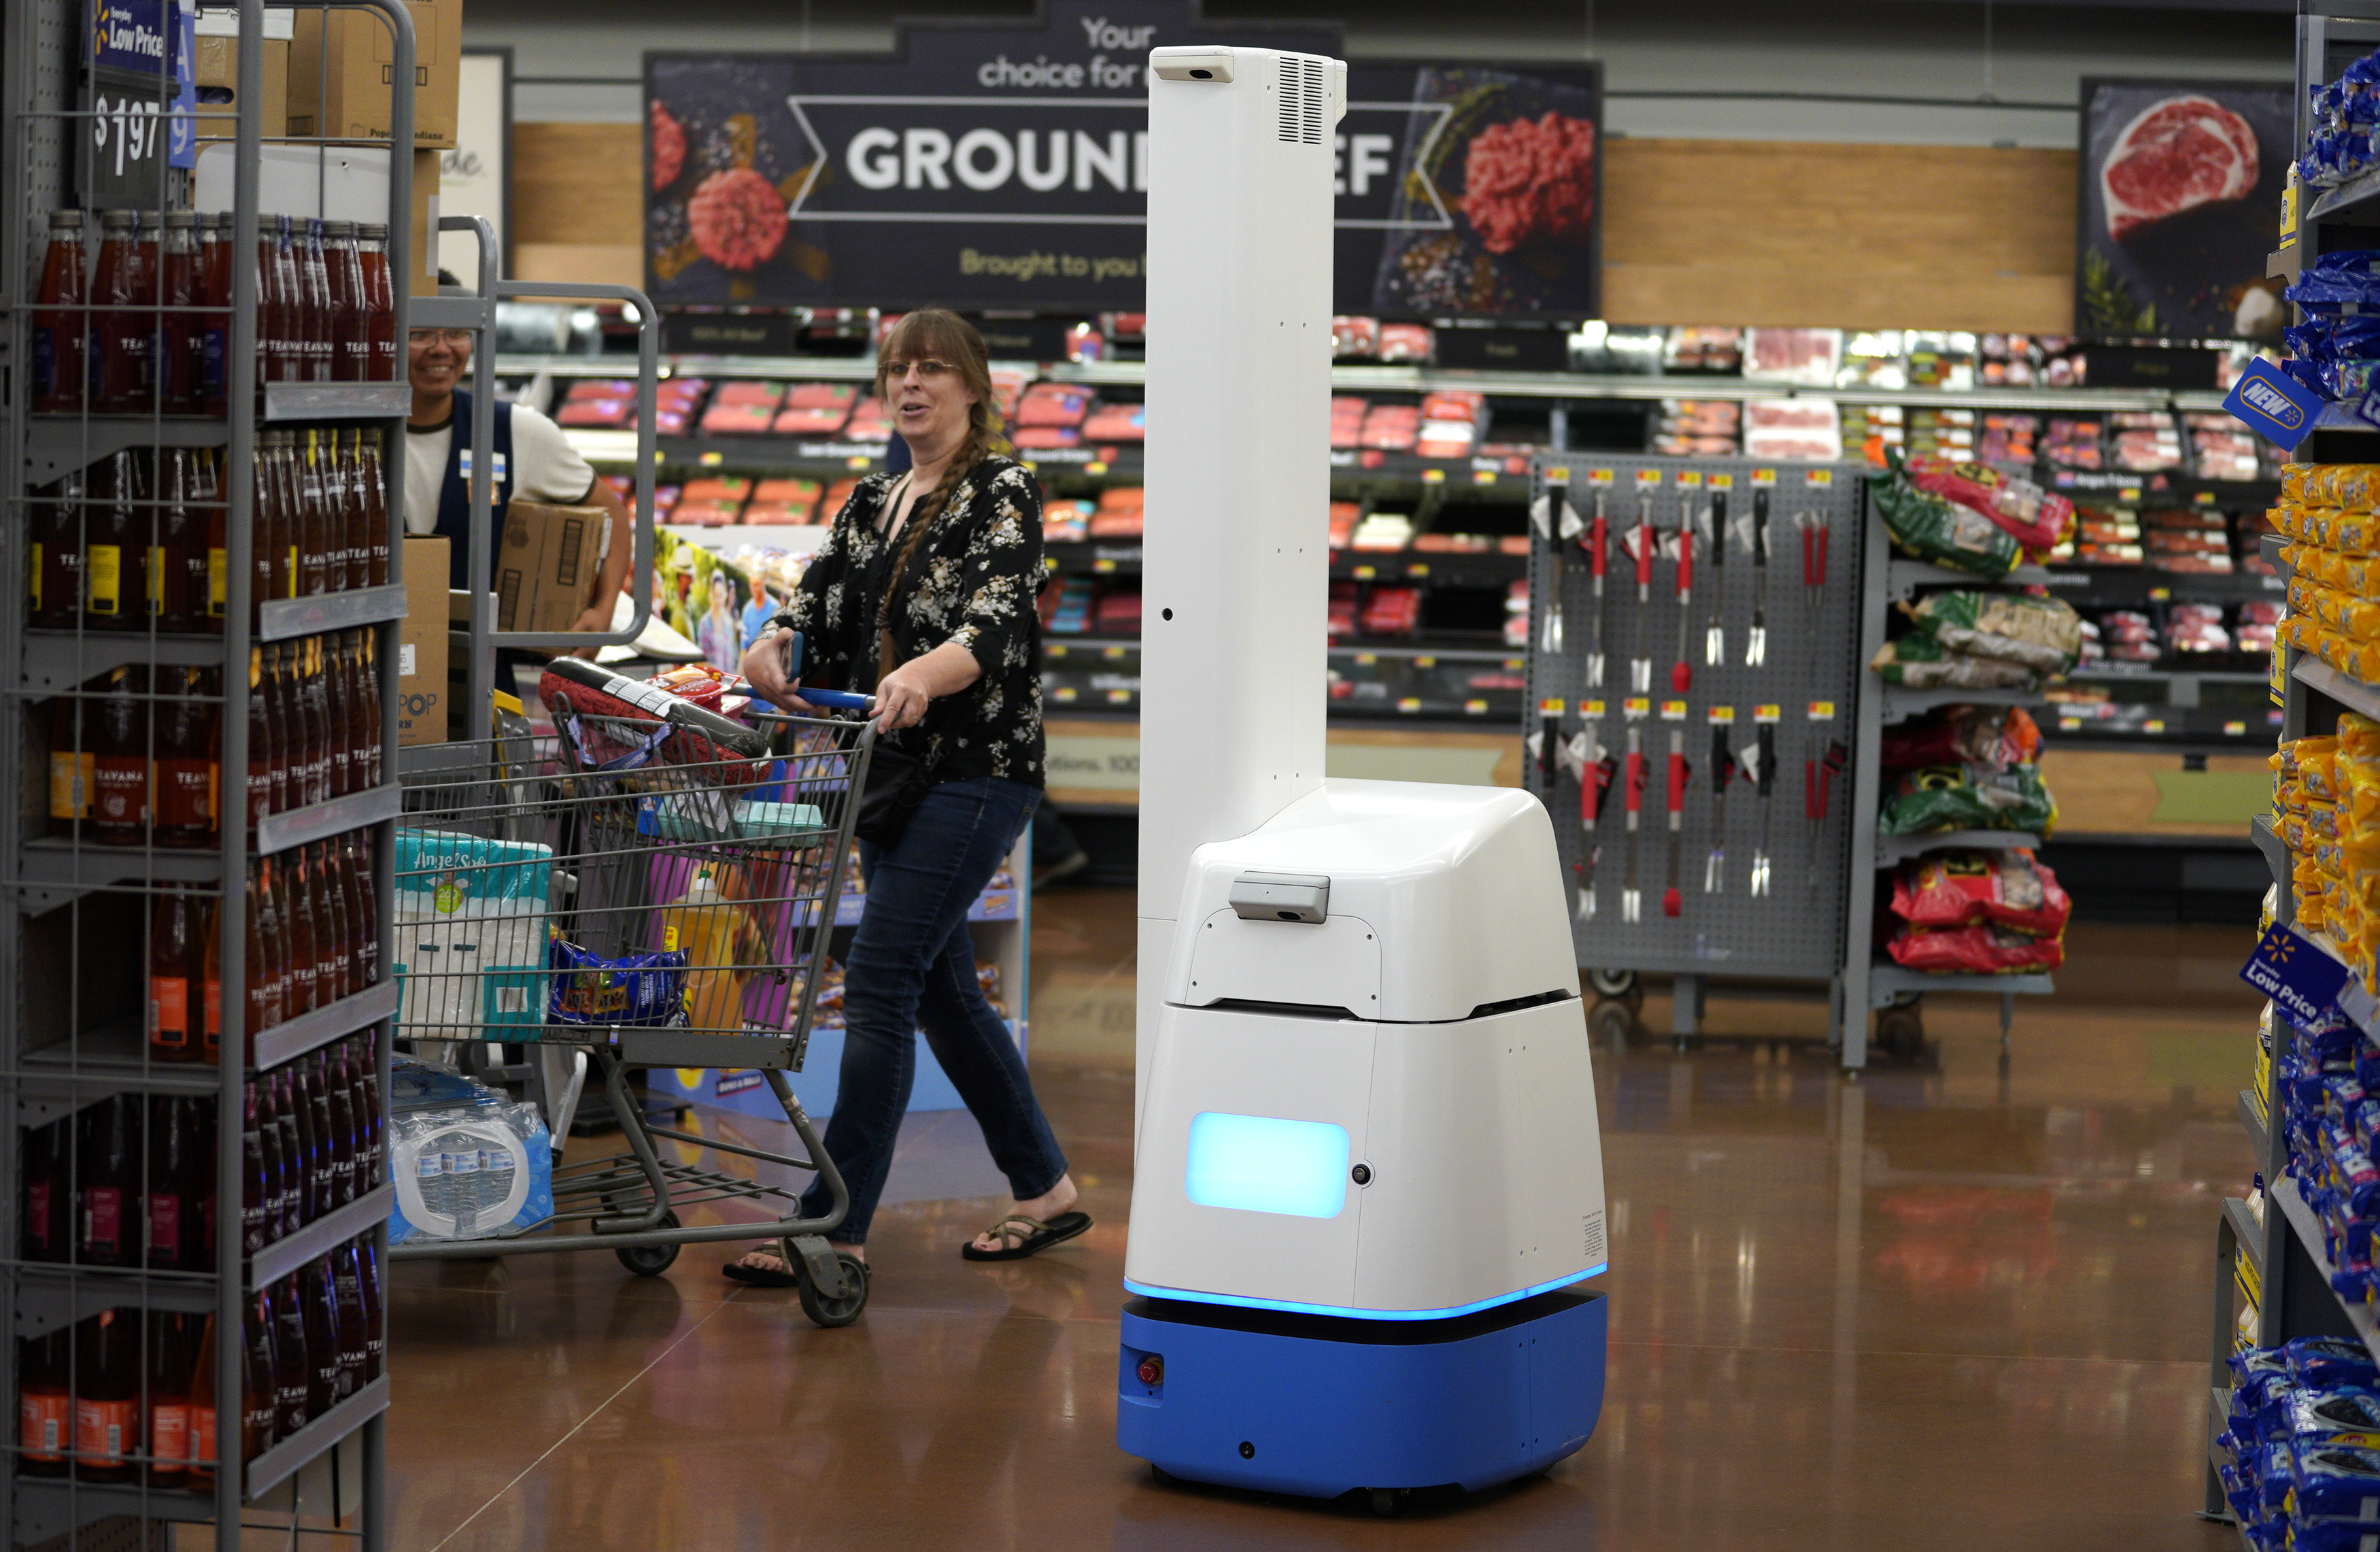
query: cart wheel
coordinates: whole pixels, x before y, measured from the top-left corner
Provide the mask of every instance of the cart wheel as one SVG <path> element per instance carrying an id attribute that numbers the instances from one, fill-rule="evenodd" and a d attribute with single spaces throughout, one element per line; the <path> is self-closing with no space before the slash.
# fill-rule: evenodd
<path id="1" fill-rule="evenodd" d="M 806 1316 L 817 1326 L 827 1328 L 846 1327 L 856 1320 L 866 1305 L 870 1289 L 867 1264 L 847 1253 L 837 1253 L 848 1279 L 856 1276 L 857 1291 L 840 1299 L 828 1299 L 820 1294 L 806 1276 L 801 1279 L 797 1291 L 800 1304 Z"/>
<path id="2" fill-rule="evenodd" d="M 1369 1501 L 1372 1513 L 1377 1517 L 1394 1517 L 1401 1512 L 1402 1506 L 1402 1494 L 1397 1490 L 1385 1488 L 1369 1489 Z"/>
<path id="3" fill-rule="evenodd" d="M 1612 999 L 1625 998 L 1637 987 L 1637 973 L 1633 970 L 1612 970 L 1590 968 L 1586 974 L 1590 987 L 1598 996 Z"/>
<path id="4" fill-rule="evenodd" d="M 1891 999 L 1888 1006 L 1893 1009 L 1915 1008 L 1919 1005 L 1924 995 L 1923 990 L 1912 989 L 1905 989 L 1892 994 Z"/>
<path id="5" fill-rule="evenodd" d="M 1633 1012 L 1623 1002 L 1599 1001 L 1588 1010 L 1587 1022 L 1591 1037 L 1614 1050 L 1623 1050 L 1634 1031 L 1635 1022 Z"/>
<path id="6" fill-rule="evenodd" d="M 1878 1015 L 1876 1026 L 1876 1042 L 1897 1060 L 1910 1060 L 1919 1054 L 1924 1045 L 1924 1028 L 1921 1017 L 1913 1007 L 1888 1009 Z"/>
<path id="7" fill-rule="evenodd" d="M 674 1243 L 622 1247 L 614 1253 L 621 1265 L 632 1274 L 644 1277 L 660 1276 L 674 1263 L 682 1247 Z M 674 1229 L 680 1226 L 674 1211 L 663 1215 L 662 1226 Z"/>

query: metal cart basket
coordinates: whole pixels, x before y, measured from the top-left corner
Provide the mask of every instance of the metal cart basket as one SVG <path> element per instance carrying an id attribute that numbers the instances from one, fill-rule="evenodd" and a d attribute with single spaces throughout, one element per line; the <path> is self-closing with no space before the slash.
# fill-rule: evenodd
<path id="1" fill-rule="evenodd" d="M 866 1305 L 867 1267 L 826 1244 L 848 1209 L 848 1191 L 784 1075 L 803 1068 L 875 733 L 868 721 L 769 716 L 774 758 L 745 758 L 680 722 L 575 713 L 566 702 L 553 705 L 557 731 L 408 750 L 390 937 L 401 995 L 396 1035 L 416 1041 L 565 1043 L 589 1057 L 625 1134 L 627 1153 L 552 1170 L 553 1216 L 508 1237 L 407 1239 L 392 1258 L 478 1258 L 525 1252 L 611 1249 L 633 1273 L 658 1275 L 686 1243 L 775 1236 L 808 1317 L 821 1326 L 847 1325 Z M 654 1125 L 626 1085 L 628 1069 L 656 1066 L 759 1070 L 770 1085 L 806 1156 L 788 1157 Z M 739 1174 L 662 1160 L 655 1139 L 677 1141 L 820 1176 L 832 1196 L 824 1217 L 801 1218 L 797 1189 Z M 693 1205 L 760 1201 L 774 1220 L 687 1226 L 679 1214 Z"/>

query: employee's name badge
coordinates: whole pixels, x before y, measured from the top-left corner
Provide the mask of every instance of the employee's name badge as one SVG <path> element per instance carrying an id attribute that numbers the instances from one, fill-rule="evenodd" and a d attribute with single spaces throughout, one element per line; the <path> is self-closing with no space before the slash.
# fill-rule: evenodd
<path id="1" fill-rule="evenodd" d="M 2348 982 L 2348 968 L 2289 928 L 2277 923 L 2264 933 L 2241 972 L 2241 979 L 2273 1000 L 2280 1011 L 2301 1025 L 2312 1026 L 2326 1021 L 2338 1004 L 2339 994 Z"/>
<path id="2" fill-rule="evenodd" d="M 500 449 L 492 452 L 492 465 L 495 483 L 501 486 L 509 481 L 506 455 Z M 458 452 L 460 476 L 467 483 L 471 479 L 474 464 L 472 448 L 465 447 Z"/>

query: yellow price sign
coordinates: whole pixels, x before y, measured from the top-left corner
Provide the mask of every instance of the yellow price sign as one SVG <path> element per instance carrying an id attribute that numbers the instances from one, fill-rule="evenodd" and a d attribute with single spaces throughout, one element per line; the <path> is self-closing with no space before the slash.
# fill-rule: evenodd
<path id="1" fill-rule="evenodd" d="M 1103 461 L 1093 461 L 1086 465 L 1086 474 L 1092 476 L 1102 476 L 1109 472 L 1109 465 Z"/>
<path id="2" fill-rule="evenodd" d="M 1495 484 L 1498 477 L 1494 471 L 1483 470 L 1473 470 L 1474 484 L 1480 486 L 1491 486 Z"/>
<path id="3" fill-rule="evenodd" d="M 1372 580 L 1378 576 L 1377 568 L 1367 564 L 1353 567 L 1352 575 L 1355 580 Z"/>
<path id="4" fill-rule="evenodd" d="M 1055 688 L 1053 692 L 1054 698 L 1061 703 L 1070 703 L 1077 698 L 1078 693 L 1075 687 L 1062 685 Z"/>
<path id="5" fill-rule="evenodd" d="M 1425 484 L 1442 484 L 1447 477 L 1444 467 L 1432 467 L 1424 468 L 1421 472 L 1421 482 Z"/>
<path id="6" fill-rule="evenodd" d="M 1733 489 L 1734 478 L 1731 473 L 1712 473 L 1707 478 L 1708 488 L 1717 491 L 1725 491 Z"/>
<path id="7" fill-rule="evenodd" d="M 2146 596 L 2149 600 L 2156 601 L 2168 601 L 2172 596 L 2170 588 L 2154 588 L 2149 589 Z"/>
<path id="8" fill-rule="evenodd" d="M 1407 576 L 1415 578 L 1427 576 L 1431 571 L 1427 563 L 1414 563 L 1407 565 Z"/>
<path id="9" fill-rule="evenodd" d="M 2143 722 L 2144 732 L 2154 734 L 2162 734 L 2166 731 L 2167 725 L 2163 720 L 2150 720 Z"/>
<path id="10" fill-rule="evenodd" d="M 718 467 L 723 463 L 723 454 L 717 451 L 704 451 L 698 456 L 698 464 L 702 467 Z"/>
<path id="11" fill-rule="evenodd" d="M 1756 487 L 1774 487 L 1777 483 L 1777 471 L 1772 468 L 1757 468 L 1750 471 L 1750 482 Z"/>
<path id="12" fill-rule="evenodd" d="M 1651 703 L 1648 697 L 1628 697 L 1622 700 L 1623 716 L 1633 719 L 1645 717 L 1650 714 Z"/>
<path id="13" fill-rule="evenodd" d="M 1755 723 L 1776 723 L 1781 721 L 1781 704 L 1762 704 L 1755 706 L 1754 714 Z"/>
<path id="14" fill-rule="evenodd" d="M 1570 472 L 1567 467 L 1545 467 L 1541 472 L 1541 478 L 1548 484 L 1568 484 L 1570 480 Z"/>
<path id="15" fill-rule="evenodd" d="M 1487 701 L 1480 699 L 1468 699 L 1463 704 L 1463 710 L 1468 714 L 1484 714 L 1488 709 Z"/>
<path id="16" fill-rule="evenodd" d="M 1093 561 L 1093 569 L 1096 574 L 1111 574 L 1116 571 L 1117 564 L 1114 560 L 1107 558 L 1098 558 Z"/>
<path id="17" fill-rule="evenodd" d="M 1607 703 L 1601 699 L 1590 699 L 1581 703 L 1581 712 L 1583 716 L 1592 718 L 1600 718 L 1606 714 Z"/>
<path id="18" fill-rule="evenodd" d="M 1420 656 L 1413 660 L 1415 669 L 1428 669 L 1437 666 L 1438 660 L 1433 656 Z"/>
<path id="19" fill-rule="evenodd" d="M 1102 649 L 1102 654 L 1105 659 L 1111 661 L 1120 661 L 1125 657 L 1130 649 L 1121 646 L 1109 646 Z"/>
<path id="20" fill-rule="evenodd" d="M 1127 689 L 1116 688 L 1106 691 L 1106 700 L 1112 705 L 1129 704 L 1135 692 Z"/>
<path id="21" fill-rule="evenodd" d="M 2060 731 L 2069 732 L 2078 731 L 2082 726 L 2081 718 L 2061 716 L 2058 721 Z"/>
<path id="22" fill-rule="evenodd" d="M 1708 709 L 1707 721 L 1710 725 L 1731 725 L 1734 720 L 1734 713 L 1731 706 L 1714 706 Z"/>
<path id="23" fill-rule="evenodd" d="M 1409 713 L 1417 712 L 1421 708 L 1421 700 L 1417 697 L 1404 697 L 1398 700 L 1396 704 L 1397 710 L 1402 713 Z"/>
<path id="24" fill-rule="evenodd" d="M 1675 482 L 1679 487 L 1690 489 L 1700 488 L 1703 482 L 1703 474 L 1696 470 L 1681 470 L 1676 474 Z"/>
<path id="25" fill-rule="evenodd" d="M 1566 701 L 1560 697 L 1548 697 L 1540 700 L 1538 709 L 1542 715 L 1559 715 L 1566 709 Z"/>
<path id="26" fill-rule="evenodd" d="M 1634 482 L 1639 489 L 1657 487 L 1662 483 L 1662 470 L 1643 467 L 1635 472 Z"/>
<path id="27" fill-rule="evenodd" d="M 2246 723 L 2242 721 L 2228 721 L 2222 725 L 2226 736 L 2240 736 L 2244 734 L 2246 731 Z"/>
<path id="28" fill-rule="evenodd" d="M 1684 721 L 1687 709 L 1687 702 L 1682 699 L 1668 699 L 1661 703 L 1660 715 L 1663 721 Z"/>
<path id="29" fill-rule="evenodd" d="M 1610 487 L 1615 481 L 1615 471 L 1609 467 L 1590 469 L 1587 478 L 1587 482 L 1592 486 Z"/>
<path id="30" fill-rule="evenodd" d="M 1814 721 L 1833 721 L 1837 712 L 1835 702 L 1824 700 L 1812 700 L 1808 705 L 1807 713 L 1809 720 Z"/>
<path id="31" fill-rule="evenodd" d="M 1378 663 L 1378 655 L 1374 653 L 1359 653 L 1354 658 L 1354 663 L 1359 666 L 1371 666 Z"/>
<path id="32" fill-rule="evenodd" d="M 1833 471 L 1829 469 L 1815 469 L 1807 471 L 1804 481 L 1808 487 L 1820 489 L 1830 488 L 1833 480 Z"/>

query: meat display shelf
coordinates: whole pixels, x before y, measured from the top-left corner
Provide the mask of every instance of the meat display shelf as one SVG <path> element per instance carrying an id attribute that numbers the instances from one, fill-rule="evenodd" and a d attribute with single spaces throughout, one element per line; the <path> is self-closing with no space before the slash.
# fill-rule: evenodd
<path id="1" fill-rule="evenodd" d="M 2267 1211 L 2277 1202 L 2304 1252 L 2313 1265 L 2321 1295 L 2336 1301 L 2350 1328 L 2375 1359 L 2380 1361 L 2380 1321 L 2368 1305 L 2343 1298 L 2331 1288 L 2330 1279 L 2336 1269 L 2326 1253 L 2325 1240 L 2317 1217 L 2300 1194 L 2296 1179 L 2286 1177 L 2268 1184 Z"/>
<path id="2" fill-rule="evenodd" d="M 1475 391 L 1494 396 L 1567 399 L 1742 399 L 1812 396 L 1845 402 L 2051 411 L 2220 410 L 2224 395 L 2215 392 L 2109 388 L 2042 389 L 1824 387 L 1756 382 L 1723 376 L 1502 371 L 1342 363 L 1331 370 L 1334 392 L 1417 394 L 1438 390 Z M 672 375 L 866 382 L 874 378 L 874 361 L 861 356 L 704 357 L 675 355 L 664 358 L 664 371 Z M 557 378 L 621 376 L 632 369 L 625 360 L 608 357 L 511 355 L 499 356 L 494 370 L 512 377 L 545 373 Z M 1146 363 L 1132 361 L 1089 363 L 1002 361 L 995 366 L 1026 368 L 1045 380 L 1098 386 L 1143 386 Z"/>
<path id="3" fill-rule="evenodd" d="M 1897 866 L 1900 862 L 1938 850 L 1960 849 L 2004 850 L 2009 849 L 2036 850 L 2041 843 L 2037 835 L 2010 831 L 1974 830 L 1945 831 L 1902 836 L 1878 833 L 1876 844 L 1876 864 L 1878 868 Z"/>

